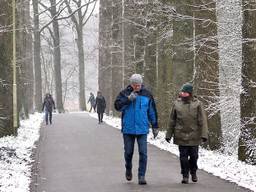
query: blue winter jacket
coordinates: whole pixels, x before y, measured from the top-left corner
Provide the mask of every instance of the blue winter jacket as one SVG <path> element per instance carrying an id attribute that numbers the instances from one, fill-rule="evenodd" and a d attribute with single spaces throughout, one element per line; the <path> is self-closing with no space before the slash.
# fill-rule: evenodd
<path id="1" fill-rule="evenodd" d="M 149 131 L 149 127 L 151 123 L 153 129 L 154 128 L 158 128 L 158 125 L 157 112 L 154 100 L 152 94 L 142 86 L 141 90 L 136 94 L 138 94 L 135 101 L 129 101 L 128 97 L 134 89 L 130 86 L 127 87 L 127 88 L 120 92 L 115 101 L 115 109 L 122 112 L 122 133 L 125 134 L 132 134 L 136 135 L 147 134 Z"/>

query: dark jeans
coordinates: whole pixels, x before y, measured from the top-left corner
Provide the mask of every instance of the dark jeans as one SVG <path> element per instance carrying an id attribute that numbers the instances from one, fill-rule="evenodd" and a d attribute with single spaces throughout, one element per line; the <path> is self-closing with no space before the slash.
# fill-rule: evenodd
<path id="1" fill-rule="evenodd" d="M 198 154 L 198 146 L 179 146 L 180 157 L 181 173 L 183 176 L 188 177 L 190 171 L 191 174 L 195 174 L 198 168 L 197 166 Z"/>
<path id="2" fill-rule="evenodd" d="M 103 122 L 103 113 L 98 113 L 98 117 L 99 123 L 102 122 Z"/>
<path id="3" fill-rule="evenodd" d="M 125 166 L 127 170 L 131 170 L 132 168 L 132 158 L 133 156 L 135 139 L 137 139 L 139 154 L 139 161 L 138 176 L 145 176 L 147 165 L 147 134 L 139 135 L 137 135 L 123 134 L 124 144 L 124 152 L 125 162 Z"/>
<path id="4" fill-rule="evenodd" d="M 45 119 L 47 125 L 48 123 L 48 119 L 51 125 L 52 123 L 52 111 L 45 110 Z"/>
<path id="5" fill-rule="evenodd" d="M 93 108 L 95 113 L 95 105 L 92 105 L 92 103 L 89 111 L 90 113 L 92 110 Z"/>

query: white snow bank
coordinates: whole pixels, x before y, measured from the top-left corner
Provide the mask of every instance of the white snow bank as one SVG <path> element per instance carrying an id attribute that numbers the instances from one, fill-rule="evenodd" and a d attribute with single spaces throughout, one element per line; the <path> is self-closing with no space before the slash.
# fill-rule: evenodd
<path id="1" fill-rule="evenodd" d="M 35 142 L 39 139 L 39 135 L 40 125 L 43 119 L 43 115 L 38 113 L 31 115 L 29 119 L 21 121 L 20 127 L 18 130 L 18 134 L 16 137 L 12 136 L 8 136 L 6 137 L 0 138 L 0 192 L 29 192 L 29 187 L 31 180 L 31 169 L 33 160 L 31 156 L 32 154 L 32 150 L 35 146 L 34 147 Z"/>
<path id="2" fill-rule="evenodd" d="M 215 151 L 211 151 L 201 148 L 200 148 L 199 152 L 199 156 L 198 165 L 199 169 L 205 170 L 205 171 L 221 178 L 237 184 L 240 186 L 244 187 L 256 192 L 256 166 L 246 164 L 238 160 L 236 156 L 228 156 Z M 176 145 L 167 143 L 165 140 L 165 132 L 161 131 L 156 139 L 152 139 L 154 138 L 151 132 L 148 136 L 148 142 L 154 145 L 163 150 L 168 151 L 178 156 L 179 154 L 178 149 Z M 104 116 L 104 122 L 116 128 L 121 129 L 121 119 L 119 118 Z M 89 115 L 95 118 L 98 118 L 96 112 Z"/>

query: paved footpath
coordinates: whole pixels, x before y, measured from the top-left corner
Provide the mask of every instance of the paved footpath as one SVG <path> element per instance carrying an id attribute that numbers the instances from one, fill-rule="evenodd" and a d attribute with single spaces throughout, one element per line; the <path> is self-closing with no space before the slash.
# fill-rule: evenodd
<path id="1" fill-rule="evenodd" d="M 203 171 L 198 171 L 199 182 L 186 185 L 180 184 L 181 177 L 178 158 L 170 153 L 160 150 L 154 146 L 148 145 L 148 169 L 146 177 L 148 185 L 144 186 L 137 185 L 137 169 L 138 159 L 137 148 L 135 148 L 134 158 L 133 162 L 134 166 L 133 172 L 134 178 L 132 182 L 126 182 L 124 175 L 124 170 L 123 149 L 122 136 L 119 130 L 105 124 L 98 125 L 97 120 L 84 113 L 75 113 L 73 114 L 67 114 L 55 115 L 53 121 L 53 125 L 47 126 L 43 125 L 41 131 L 41 137 L 38 145 L 37 154 L 37 170 L 35 170 L 34 183 L 32 183 L 32 191 L 37 192 L 248 192 L 248 190 L 241 188 L 236 185 L 220 179 L 209 174 Z"/>

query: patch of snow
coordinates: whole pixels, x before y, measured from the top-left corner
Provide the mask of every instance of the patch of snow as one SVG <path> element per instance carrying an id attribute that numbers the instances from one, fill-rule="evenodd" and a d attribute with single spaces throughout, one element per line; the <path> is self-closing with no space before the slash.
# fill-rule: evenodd
<path id="1" fill-rule="evenodd" d="M 31 117 L 27 120 L 21 120 L 20 126 L 18 130 L 18 134 L 16 137 L 12 136 L 8 136 L 6 137 L 0 138 L 0 192 L 29 192 L 29 187 L 31 180 L 31 169 L 33 161 L 32 156 L 32 151 L 35 146 L 35 143 L 39 138 L 40 133 L 39 132 L 41 123 L 43 119 L 43 114 L 37 113 L 29 116 Z"/>
<path id="2" fill-rule="evenodd" d="M 256 166 L 250 165 L 245 163 L 238 160 L 236 155 L 226 155 L 216 151 L 210 151 L 200 147 L 199 153 L 198 168 L 228 181 L 233 182 L 241 186 L 249 189 L 256 192 Z M 169 151 L 179 157 L 179 153 L 177 145 L 172 144 L 172 140 L 170 144 L 165 141 L 165 131 L 160 131 L 156 139 L 154 139 L 151 131 L 148 137 L 148 143 L 156 146 L 162 150 Z M 105 115 L 103 119 L 105 123 L 118 129 L 121 129 L 121 119 L 119 118 L 107 116 Z M 97 113 L 90 113 L 90 117 L 98 118 Z"/>

